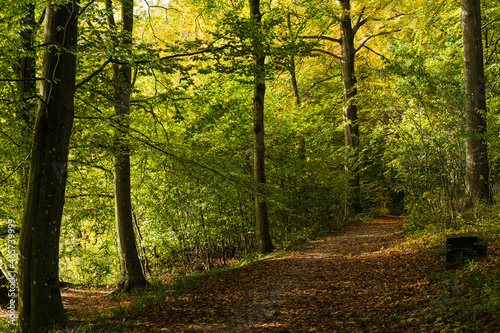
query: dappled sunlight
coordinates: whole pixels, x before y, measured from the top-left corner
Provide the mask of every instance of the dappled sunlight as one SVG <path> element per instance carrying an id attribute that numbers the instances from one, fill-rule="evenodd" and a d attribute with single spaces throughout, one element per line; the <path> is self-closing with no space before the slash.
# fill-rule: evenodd
<path id="1" fill-rule="evenodd" d="M 419 251 L 398 250 L 396 245 L 403 241 L 402 235 L 397 230 L 397 219 L 388 223 L 363 223 L 348 228 L 338 235 L 310 242 L 302 249 L 265 258 L 231 270 L 222 275 L 208 275 L 200 277 L 193 288 L 177 296 L 167 296 L 164 301 L 152 304 L 143 309 L 130 312 L 122 332 L 292 332 L 306 331 L 325 332 L 339 331 L 346 332 L 369 331 L 373 328 L 386 327 L 388 332 L 393 331 L 418 332 L 420 327 L 408 325 L 412 313 L 428 303 L 433 286 L 429 277 L 442 269 L 441 258 L 430 257 Z M 106 297 L 100 297 L 104 303 L 101 308 L 124 306 L 126 299 L 114 304 Z M 79 313 L 82 319 L 87 309 L 75 309 L 73 313 Z M 121 317 L 106 317 L 107 321 L 119 321 Z"/>

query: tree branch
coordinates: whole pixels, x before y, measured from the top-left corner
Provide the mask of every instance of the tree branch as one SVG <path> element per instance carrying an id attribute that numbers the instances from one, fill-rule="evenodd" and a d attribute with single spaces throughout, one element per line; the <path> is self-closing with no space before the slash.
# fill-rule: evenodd
<path id="1" fill-rule="evenodd" d="M 85 5 L 82 9 L 79 10 L 78 16 L 80 16 L 86 11 L 88 7 L 92 5 L 95 1 L 96 0 L 92 0 L 90 1 L 89 2 L 89 3 Z"/>
<path id="2" fill-rule="evenodd" d="M 98 165 L 94 165 L 83 161 L 77 160 L 69 160 L 68 162 L 70 163 L 83 165 L 89 167 L 98 169 L 110 174 L 114 174 L 113 173 L 111 170 L 107 169 L 104 167 Z"/>
<path id="3" fill-rule="evenodd" d="M 326 40 L 334 42 L 341 44 L 343 40 L 327 36 L 320 35 L 318 36 L 299 36 L 299 38 L 308 39 L 317 39 Z"/>
<path id="4" fill-rule="evenodd" d="M 332 79 L 336 77 L 340 77 L 341 75 L 342 74 L 338 74 L 336 75 L 330 76 L 326 78 L 320 80 L 314 83 L 304 92 L 304 96 L 308 94 L 310 90 L 314 88 L 317 85 L 324 82 Z"/>
<path id="5" fill-rule="evenodd" d="M 93 73 L 76 85 L 76 89 L 80 88 L 84 85 L 89 82 L 95 77 L 102 72 L 109 63 L 118 64 L 120 65 L 129 64 L 129 62 L 122 61 L 115 59 L 109 58 L 96 70 Z M 200 54 L 218 51 L 231 47 L 230 45 L 226 45 L 213 49 L 207 49 L 191 52 L 180 54 L 176 54 L 162 57 L 158 60 L 165 60 L 184 57 L 192 56 Z M 137 61 L 132 62 L 137 65 L 144 64 L 148 64 L 152 62 L 152 60 L 141 60 Z"/>
<path id="6" fill-rule="evenodd" d="M 314 51 L 326 54 L 331 56 L 339 60 L 343 59 L 339 56 L 331 52 L 321 49 L 313 49 L 310 51 Z"/>
<path id="7" fill-rule="evenodd" d="M 21 168 L 24 162 L 21 162 L 21 163 L 17 165 L 15 169 L 7 176 L 2 180 L 1 179 L 0 184 L 2 184 L 4 183 L 13 175 Z M 24 159 L 27 160 L 29 159 L 29 155 Z"/>
<path id="8" fill-rule="evenodd" d="M 225 45 L 220 47 L 212 49 L 212 48 L 197 51 L 179 54 L 177 54 L 166 56 L 159 58 L 159 60 L 165 60 L 179 58 L 192 56 L 200 54 L 208 53 L 223 50 L 227 48 L 234 47 L 230 45 Z M 152 60 L 141 60 L 137 61 L 133 61 L 134 64 L 148 64 L 152 62 Z M 111 59 L 110 63 L 111 62 L 115 64 L 128 64 L 129 62 L 120 61 L 115 59 Z"/>
<path id="9" fill-rule="evenodd" d="M 32 78 L 28 79 L 0 79 L 0 82 L 19 82 L 36 81 L 41 81 L 46 80 L 43 78 Z"/>
<path id="10" fill-rule="evenodd" d="M 404 13 L 396 14 L 393 16 L 386 18 L 373 18 L 369 19 L 372 21 L 379 22 L 385 22 L 394 20 L 402 16 L 409 15 L 414 15 L 415 13 L 416 12 L 413 12 L 409 13 Z"/>
<path id="11" fill-rule="evenodd" d="M 75 88 L 76 90 L 83 86 L 84 85 L 89 82 L 96 76 L 102 72 L 108 64 L 112 62 L 112 58 L 108 59 L 96 70 L 89 76 L 80 82 L 81 83 L 76 84 Z"/>
<path id="12" fill-rule="evenodd" d="M 113 195 L 103 194 L 79 194 L 77 195 L 66 195 L 66 198 L 70 199 L 82 197 L 99 197 L 110 198 L 114 198 L 114 196 Z"/>
<path id="13" fill-rule="evenodd" d="M 500 40 L 500 35 L 496 40 L 494 44 L 494 45 L 493 49 L 488 57 L 485 62 L 485 66 L 489 64 L 489 62 L 491 59 L 493 55 L 496 51 L 497 45 L 499 44 Z"/>
<path id="14" fill-rule="evenodd" d="M 354 37 L 361 26 L 362 27 L 368 20 L 369 19 L 362 19 L 364 13 L 366 9 L 366 6 L 363 6 L 363 7 L 356 23 L 354 27 L 353 28 L 353 33 Z"/>
<path id="15" fill-rule="evenodd" d="M 362 46 L 367 49 L 373 53 L 379 56 L 385 60 L 386 61 L 390 63 L 391 62 L 388 58 L 381 54 L 377 52 L 371 48 L 365 45 Z"/>
<path id="16" fill-rule="evenodd" d="M 355 52 L 358 52 L 361 48 L 365 46 L 365 45 L 370 39 L 383 35 L 385 35 L 400 31 L 402 29 L 395 29 L 397 30 L 388 31 L 384 31 L 368 37 L 363 40 L 356 49 Z"/>
<path id="17" fill-rule="evenodd" d="M 489 25 L 497 21 L 500 21 L 500 18 L 495 18 L 497 19 L 494 19 L 486 23 L 482 26 L 482 29 L 484 29 Z"/>
<path id="18" fill-rule="evenodd" d="M 189 163 L 196 166 L 206 170 L 210 171 L 215 174 L 224 178 L 228 178 L 218 171 L 206 165 L 204 165 L 195 161 L 172 153 L 159 146 L 161 145 L 151 140 L 146 134 L 142 132 L 137 129 L 131 127 L 129 128 L 130 132 L 135 132 L 140 136 L 135 136 L 130 133 L 129 134 L 130 137 L 147 146 L 163 154 L 171 157 L 177 160 L 183 164 L 185 163 Z M 120 124 L 116 119 L 112 119 L 110 120 L 115 123 L 111 126 L 114 126 L 117 130 L 122 131 Z"/>

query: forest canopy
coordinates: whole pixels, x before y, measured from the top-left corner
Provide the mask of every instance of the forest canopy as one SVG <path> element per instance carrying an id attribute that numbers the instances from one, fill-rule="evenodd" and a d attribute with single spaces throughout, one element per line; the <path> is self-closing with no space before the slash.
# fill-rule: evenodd
<path id="1" fill-rule="evenodd" d="M 277 248 L 283 248 L 327 233 L 355 219 L 379 215 L 407 215 L 406 229 L 459 226 L 467 216 L 498 195 L 500 132 L 500 1 L 484 0 L 481 5 L 480 38 L 484 60 L 483 95 L 486 107 L 473 108 L 484 122 L 480 131 L 470 130 L 466 104 L 480 93 L 467 94 L 464 67 L 464 29 L 460 2 L 448 0 L 411 2 L 368 0 L 233 1 L 155 0 L 134 2 L 105 0 L 45 2 L 24 0 L 3 3 L 0 23 L 0 233 L 6 233 L 12 220 L 18 229 L 28 221 L 45 183 L 60 182 L 62 187 L 46 195 L 61 195 L 46 202 L 60 219 L 60 234 L 55 241 L 60 281 L 87 284 L 131 284 L 127 250 L 139 259 L 135 264 L 149 281 L 165 275 L 206 270 Z M 484 145 L 487 171 L 477 178 L 491 194 L 474 191 L 467 147 L 473 139 Z M 61 149 L 61 156 L 50 160 L 51 150 Z M 30 197 L 37 179 L 43 187 Z M 29 239 L 28 230 L 17 241 Z M 9 252 L 5 241 L 0 252 Z M 53 171 L 53 180 L 43 178 Z M 39 129 L 46 119 L 47 130 Z"/>

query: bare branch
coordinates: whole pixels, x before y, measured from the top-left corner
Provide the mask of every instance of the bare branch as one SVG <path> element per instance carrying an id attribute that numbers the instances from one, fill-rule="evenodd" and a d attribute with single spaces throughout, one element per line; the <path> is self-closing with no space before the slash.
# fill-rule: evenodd
<path id="1" fill-rule="evenodd" d="M 24 162 L 21 162 L 16 166 L 12 172 L 3 179 L 0 182 L 0 184 L 2 184 L 4 183 L 13 175 L 23 166 Z M 23 160 L 28 160 L 30 156 L 29 155 Z"/>
<path id="2" fill-rule="evenodd" d="M 335 42 L 341 44 L 343 40 L 327 36 L 321 35 L 317 35 L 319 36 L 299 36 L 299 38 L 308 39 L 312 39 L 325 40 Z"/>
<path id="3" fill-rule="evenodd" d="M 493 50 L 491 52 L 485 62 L 485 65 L 488 65 L 489 63 L 489 62 L 496 51 L 497 45 L 499 44 L 500 40 L 500 35 L 496 40 L 494 44 Z"/>
<path id="4" fill-rule="evenodd" d="M 356 49 L 355 52 L 357 52 L 363 47 L 364 47 L 367 42 L 371 39 L 379 36 L 391 34 L 395 32 L 397 32 L 401 30 L 402 29 L 395 29 L 397 30 L 388 31 L 384 31 L 370 36 L 364 39 L 359 45 Z"/>
<path id="5" fill-rule="evenodd" d="M 337 59 L 341 60 L 342 58 L 339 56 L 331 52 L 321 49 L 312 49 L 312 51 L 323 53 L 331 56 Z"/>
<path id="6" fill-rule="evenodd" d="M 113 195 L 103 194 L 79 194 L 77 195 L 66 195 L 66 198 L 71 199 L 82 197 L 99 197 L 110 198 L 114 198 L 114 196 Z"/>
<path id="7" fill-rule="evenodd" d="M 78 15 L 81 16 L 87 9 L 89 7 L 94 3 L 95 3 L 95 0 L 92 0 L 81 9 L 80 10 Z"/>
<path id="8" fill-rule="evenodd" d="M 396 14 L 393 16 L 386 18 L 372 18 L 369 20 L 377 22 L 382 22 L 391 21 L 396 19 L 402 16 L 409 15 L 414 15 L 415 13 L 416 12 L 412 12 L 410 13 L 404 13 Z"/>
<path id="9" fill-rule="evenodd" d="M 187 53 L 182 54 L 178 54 L 167 56 L 160 58 L 160 60 L 164 60 L 177 58 L 184 57 L 192 56 L 200 54 L 208 53 L 210 52 L 219 51 L 223 50 L 227 48 L 234 47 L 230 45 L 226 45 L 216 48 L 210 48 L 198 51 Z"/>
<path id="10" fill-rule="evenodd" d="M 43 78 L 33 78 L 29 79 L 0 79 L 0 82 L 18 82 L 35 81 L 41 81 L 46 80 Z"/>
<path id="11" fill-rule="evenodd" d="M 379 56 L 385 60 L 386 61 L 390 63 L 391 62 L 388 58 L 381 54 L 377 52 L 371 48 L 365 45 L 362 46 L 367 49 L 371 52 Z"/>
<path id="12" fill-rule="evenodd" d="M 342 75 L 340 74 L 336 74 L 338 75 L 329 76 L 314 83 L 305 91 L 303 95 L 305 96 L 306 95 L 310 92 L 309 91 L 319 84 L 327 81 L 332 79 L 336 77 L 340 77 Z"/>
<path id="13" fill-rule="evenodd" d="M 68 162 L 70 163 L 82 165 L 84 166 L 98 169 L 110 174 L 114 174 L 113 173 L 112 171 L 101 166 L 88 163 L 84 161 L 76 160 L 69 160 Z"/>
<path id="14" fill-rule="evenodd" d="M 103 71 L 108 64 L 112 62 L 112 60 L 110 59 L 108 59 L 96 70 L 89 76 L 80 82 L 81 83 L 76 84 L 75 89 L 78 89 L 84 85 L 89 82 L 96 76 Z"/>
<path id="15" fill-rule="evenodd" d="M 84 85 L 89 82 L 95 77 L 103 71 L 109 63 L 118 64 L 122 65 L 125 64 L 129 64 L 129 62 L 126 62 L 115 59 L 109 58 L 96 70 L 89 76 L 76 85 L 76 89 L 80 88 Z M 163 57 L 160 58 L 160 60 L 164 60 L 185 57 L 222 50 L 232 46 L 229 45 L 225 45 L 220 47 L 212 49 L 213 48 L 198 51 L 180 54 L 176 54 Z M 137 61 L 132 62 L 137 65 L 140 64 L 148 64 L 152 62 L 152 60 L 141 60 Z"/>
<path id="16" fill-rule="evenodd" d="M 179 58 L 192 56 L 207 53 L 224 50 L 224 49 L 229 48 L 234 46 L 231 45 L 226 45 L 216 48 L 209 48 L 202 50 L 192 52 L 177 54 L 166 56 L 159 58 L 159 60 L 165 60 Z M 152 62 L 152 60 L 140 60 L 136 61 L 133 61 L 134 64 L 148 64 Z M 120 61 L 115 59 L 111 59 L 110 62 L 116 64 L 128 64 L 129 62 Z"/>
<path id="17" fill-rule="evenodd" d="M 366 6 L 363 6 L 363 7 L 356 23 L 354 27 L 353 28 L 353 35 L 357 35 L 356 34 L 360 27 L 364 25 L 368 20 L 369 19 L 362 19 L 364 13 L 366 9 Z"/>
<path id="18" fill-rule="evenodd" d="M 482 26 L 482 29 L 484 29 L 491 24 L 495 22 L 500 21 L 500 18 L 495 18 L 497 19 L 494 19 L 486 23 Z"/>

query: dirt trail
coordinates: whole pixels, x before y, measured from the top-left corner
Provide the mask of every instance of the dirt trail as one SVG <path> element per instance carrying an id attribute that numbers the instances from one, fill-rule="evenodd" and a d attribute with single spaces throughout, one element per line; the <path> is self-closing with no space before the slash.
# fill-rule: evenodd
<path id="1" fill-rule="evenodd" d="M 344 229 L 340 234 L 310 243 L 300 250 L 254 262 L 221 275 L 202 277 L 197 288 L 176 298 L 168 298 L 163 302 L 147 308 L 140 314 L 119 320 L 116 327 L 118 332 L 415 332 L 428 331 L 430 323 L 418 317 L 421 310 L 427 306 L 430 298 L 432 276 L 442 269 L 441 258 L 395 246 L 404 238 L 397 230 L 398 218 L 380 218 Z"/>

